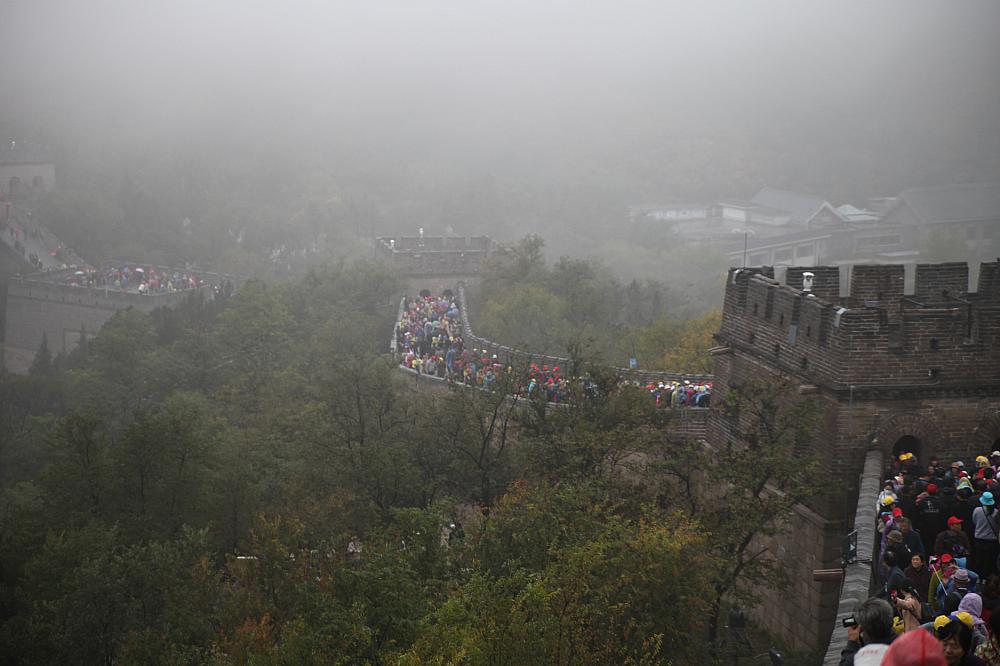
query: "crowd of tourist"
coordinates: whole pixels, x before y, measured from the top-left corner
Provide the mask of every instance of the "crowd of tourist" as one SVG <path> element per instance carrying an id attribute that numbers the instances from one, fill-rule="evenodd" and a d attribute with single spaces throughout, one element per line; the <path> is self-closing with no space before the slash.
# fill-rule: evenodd
<path id="1" fill-rule="evenodd" d="M 979 455 L 969 467 L 960 459 L 943 466 L 936 457 L 922 465 L 914 454 L 905 451 L 895 460 L 876 502 L 880 540 L 877 573 L 881 592 L 859 606 L 848 624 L 848 643 L 842 654 L 841 664 L 897 664 L 1000 665 L 1000 514 L 997 504 L 1000 451 L 993 451 L 989 456 Z M 906 661 L 921 649 L 924 661 Z"/>
<path id="2" fill-rule="evenodd" d="M 112 288 L 116 290 L 146 294 L 155 294 L 172 293 L 204 286 L 204 282 L 196 275 L 184 272 L 158 269 L 151 266 L 146 268 L 132 265 L 116 266 L 107 265 L 101 268 L 83 268 L 64 278 L 64 284 L 96 288 Z"/>
<path id="3" fill-rule="evenodd" d="M 586 378 L 573 378 L 566 376 L 564 369 L 555 363 L 533 362 L 528 365 L 526 376 L 520 377 L 509 359 L 502 359 L 487 350 L 466 347 L 462 335 L 462 316 L 456 299 L 449 290 L 440 296 L 424 295 L 407 299 L 396 332 L 396 347 L 402 364 L 418 373 L 489 389 L 504 381 L 513 394 L 526 397 L 543 396 L 546 401 L 555 403 L 564 402 L 573 386 L 577 386 L 590 393 L 595 386 Z M 708 407 L 711 394 L 711 383 L 695 384 L 689 381 L 657 382 L 651 381 L 644 385 L 636 381 L 623 380 L 648 391 L 659 407 Z"/>
<path id="4" fill-rule="evenodd" d="M 710 403 L 712 386 L 710 382 L 695 384 L 688 380 L 679 381 L 663 382 L 650 382 L 645 386 L 655 400 L 658 406 L 675 407 L 709 407 Z"/>

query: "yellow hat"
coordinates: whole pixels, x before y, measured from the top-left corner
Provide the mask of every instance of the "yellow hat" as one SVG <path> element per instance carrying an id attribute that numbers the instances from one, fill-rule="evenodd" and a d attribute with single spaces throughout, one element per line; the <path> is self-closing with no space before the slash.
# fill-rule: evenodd
<path id="1" fill-rule="evenodd" d="M 884 497 L 883 496 L 882 502 L 883 506 L 887 506 L 893 504 L 894 500 L 892 496 L 888 495 Z"/>
<path id="2" fill-rule="evenodd" d="M 987 457 L 981 455 L 976 457 L 976 465 L 982 467 L 989 466 L 989 461 Z"/>
<path id="3" fill-rule="evenodd" d="M 907 452 L 903 452 L 905 453 L 900 454 L 899 459 L 901 461 L 905 461 L 910 459 L 914 457 L 913 453 Z"/>
<path id="4" fill-rule="evenodd" d="M 974 626 L 974 620 L 972 615 L 964 610 L 959 612 L 954 612 L 949 615 L 940 615 L 935 618 L 934 623 L 934 629 L 937 630 L 949 624 L 954 620 L 959 620 L 971 630 Z"/>
<path id="5" fill-rule="evenodd" d="M 971 630 L 974 626 L 974 621 L 973 616 L 968 612 L 964 611 L 960 611 L 952 614 L 953 618 L 960 620 L 964 624 Z"/>

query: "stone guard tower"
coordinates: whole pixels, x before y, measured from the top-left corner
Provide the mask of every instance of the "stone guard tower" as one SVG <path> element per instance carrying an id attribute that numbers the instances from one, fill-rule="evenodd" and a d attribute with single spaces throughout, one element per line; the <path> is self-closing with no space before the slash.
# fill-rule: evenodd
<path id="1" fill-rule="evenodd" d="M 727 280 L 721 330 L 716 334 L 715 394 L 722 398 L 730 388 L 757 377 L 785 377 L 799 384 L 799 392 L 816 400 L 823 410 L 823 425 L 812 443 L 840 490 L 801 510 L 793 534 L 773 548 L 793 569 L 794 591 L 764 603 L 772 612 L 759 620 L 803 647 L 816 647 L 828 639 L 836 611 L 837 583 L 812 581 L 812 570 L 840 567 L 841 538 L 851 529 L 865 455 L 873 447 L 880 449 L 886 462 L 903 451 L 912 451 L 923 461 L 936 454 L 944 460 L 968 457 L 1000 448 L 1000 261 L 980 265 L 970 289 L 970 269 L 965 263 L 789 268 L 780 281 L 771 267 L 731 269 Z M 713 408 L 707 427 L 707 440 L 718 447 L 735 438 L 738 425 Z"/>
<path id="2" fill-rule="evenodd" d="M 467 237 L 456 237 L 446 236 L 438 237 L 424 236 L 421 228 L 419 236 L 379 237 L 375 239 L 373 249 L 374 258 L 388 263 L 409 279 L 411 290 L 427 289 L 437 294 L 447 288 L 454 289 L 459 279 L 470 284 L 478 279 L 481 263 L 504 252 L 504 248 L 487 236 Z"/>

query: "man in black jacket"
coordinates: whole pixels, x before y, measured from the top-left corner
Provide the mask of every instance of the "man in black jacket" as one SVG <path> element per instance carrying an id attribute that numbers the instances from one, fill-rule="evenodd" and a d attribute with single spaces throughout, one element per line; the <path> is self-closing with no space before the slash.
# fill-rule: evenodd
<path id="1" fill-rule="evenodd" d="M 873 597 L 860 604 L 854 611 L 855 626 L 848 628 L 848 642 L 841 655 L 840 666 L 854 666 L 854 657 L 862 645 L 881 644 L 890 644 L 897 635 L 893 628 L 894 611 L 889 602 L 883 599 Z"/>

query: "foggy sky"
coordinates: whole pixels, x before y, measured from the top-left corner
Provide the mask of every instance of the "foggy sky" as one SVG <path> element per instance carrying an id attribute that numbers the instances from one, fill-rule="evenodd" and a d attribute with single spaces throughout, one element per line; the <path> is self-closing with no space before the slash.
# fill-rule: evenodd
<path id="1" fill-rule="evenodd" d="M 971 174 L 978 180 L 1000 179 L 996 154 L 1000 141 L 1000 39 L 1000 3 L 989 0 L 963 2 L 758 0 L 663 2 L 368 0 L 360 2 L 224 0 L 127 1 L 123 0 L 17 0 L 0 3 L 0 132 L 54 136 L 118 133 L 123 139 L 158 147 L 174 144 L 280 142 L 294 149 L 328 151 L 383 164 L 431 165 L 444 171 L 552 168 L 589 157 L 647 152 L 655 160 L 666 136 L 705 131 L 763 146 L 779 135 L 803 136 L 802 150 L 821 151 L 846 139 L 877 147 L 891 160 L 933 160 L 948 152 L 948 170 L 966 153 L 994 165 Z M 711 159 L 727 159 L 722 144 Z"/>

